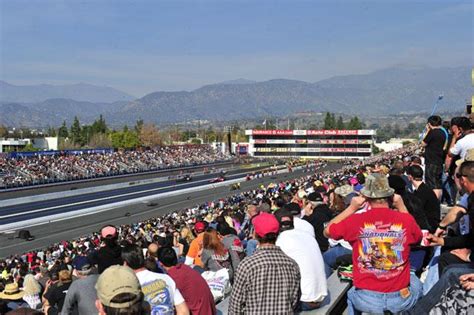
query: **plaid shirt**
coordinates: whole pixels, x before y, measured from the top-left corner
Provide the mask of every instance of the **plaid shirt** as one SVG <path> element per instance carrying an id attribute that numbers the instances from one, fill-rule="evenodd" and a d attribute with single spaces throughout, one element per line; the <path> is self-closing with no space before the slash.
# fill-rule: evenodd
<path id="1" fill-rule="evenodd" d="M 235 278 L 230 301 L 230 305 L 228 314 L 254 314 L 258 315 L 267 314 L 277 315 L 278 314 L 294 314 L 299 302 L 300 296 L 300 272 L 297 263 L 286 255 L 280 248 L 274 245 L 268 245 L 258 248 L 253 255 L 244 259 L 239 265 L 236 272 Z"/>

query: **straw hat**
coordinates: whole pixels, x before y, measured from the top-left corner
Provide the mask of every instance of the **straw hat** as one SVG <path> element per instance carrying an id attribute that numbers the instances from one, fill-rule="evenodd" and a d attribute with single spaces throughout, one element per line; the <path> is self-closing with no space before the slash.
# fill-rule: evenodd
<path id="1" fill-rule="evenodd" d="M 6 285 L 4 291 L 0 293 L 0 297 L 1 299 L 14 300 L 18 300 L 22 298 L 24 294 L 24 292 L 20 291 L 20 289 L 17 283 L 10 283 Z"/>

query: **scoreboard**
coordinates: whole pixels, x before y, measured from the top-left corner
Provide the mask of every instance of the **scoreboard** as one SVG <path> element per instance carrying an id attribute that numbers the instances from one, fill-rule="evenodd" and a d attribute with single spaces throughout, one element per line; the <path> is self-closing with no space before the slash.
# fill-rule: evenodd
<path id="1" fill-rule="evenodd" d="M 308 158 L 362 158 L 371 156 L 372 152 L 373 138 L 375 134 L 375 130 L 246 130 L 246 135 L 249 136 L 249 154 L 256 157 L 285 157 Z"/>

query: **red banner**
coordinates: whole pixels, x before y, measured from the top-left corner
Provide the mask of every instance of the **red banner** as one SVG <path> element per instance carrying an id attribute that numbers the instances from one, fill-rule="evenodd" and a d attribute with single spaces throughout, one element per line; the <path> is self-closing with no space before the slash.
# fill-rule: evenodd
<path id="1" fill-rule="evenodd" d="M 358 135 L 358 130 L 306 130 L 308 131 L 302 130 L 252 130 L 252 135 L 279 135 L 283 136 L 300 135 L 305 135 L 303 134 L 310 135 Z"/>
<path id="2" fill-rule="evenodd" d="M 293 130 L 252 130 L 252 135 L 283 135 L 287 136 L 289 135 L 293 135 Z"/>

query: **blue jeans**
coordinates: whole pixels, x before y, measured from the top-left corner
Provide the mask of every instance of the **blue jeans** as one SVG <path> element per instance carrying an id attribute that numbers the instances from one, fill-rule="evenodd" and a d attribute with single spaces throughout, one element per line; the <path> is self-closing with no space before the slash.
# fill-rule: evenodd
<path id="1" fill-rule="evenodd" d="M 326 276 L 329 277 L 328 273 L 329 271 L 329 276 L 332 272 L 333 271 L 331 270 L 336 268 L 336 261 L 338 257 L 350 254 L 352 254 L 352 251 L 340 245 L 336 245 L 336 246 L 330 248 L 325 252 L 323 254 L 323 259 L 325 264 Z"/>
<path id="2" fill-rule="evenodd" d="M 350 315 L 362 314 L 362 312 L 370 313 L 383 314 L 385 310 L 393 313 L 397 313 L 409 309 L 413 307 L 422 294 L 422 285 L 419 279 L 412 273 L 410 276 L 410 295 L 405 298 L 401 296 L 399 291 L 388 293 L 384 293 L 367 290 L 352 288 L 348 291 L 348 311 Z"/>
<path id="3" fill-rule="evenodd" d="M 443 172 L 442 179 L 442 187 L 443 191 L 442 200 L 444 199 L 448 204 L 454 204 L 455 202 L 457 190 L 456 185 L 454 181 L 451 177 L 448 177 L 445 172 Z"/>
<path id="4" fill-rule="evenodd" d="M 443 293 L 450 287 L 454 285 L 459 283 L 459 278 L 461 275 L 470 273 L 474 272 L 474 264 L 456 264 L 448 267 L 439 280 L 431 289 L 428 293 L 419 300 L 411 309 L 407 310 L 406 314 L 416 314 L 414 315 L 424 314 L 428 313 L 440 300 Z"/>
<path id="5" fill-rule="evenodd" d="M 433 286 L 437 283 L 439 279 L 438 268 L 438 262 L 441 250 L 441 246 L 437 246 L 434 248 L 434 252 L 432 257 L 428 265 L 429 266 L 428 273 L 423 285 L 423 293 L 425 296 Z"/>
<path id="6" fill-rule="evenodd" d="M 415 272 L 416 272 L 420 271 L 423 266 L 423 262 L 425 257 L 426 251 L 423 249 L 419 250 L 411 250 L 409 258 L 411 270 L 415 270 Z"/>

